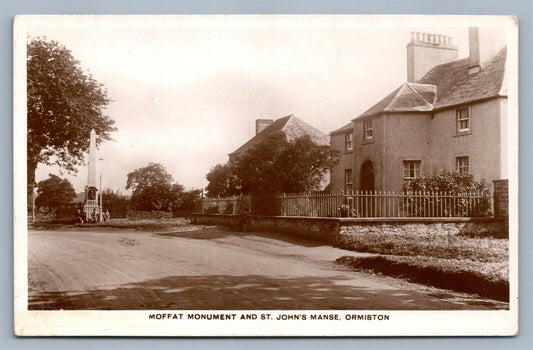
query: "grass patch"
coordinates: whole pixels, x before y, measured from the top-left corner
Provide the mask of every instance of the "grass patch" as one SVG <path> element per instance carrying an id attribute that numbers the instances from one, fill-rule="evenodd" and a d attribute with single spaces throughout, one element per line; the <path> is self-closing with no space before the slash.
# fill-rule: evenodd
<path id="1" fill-rule="evenodd" d="M 423 256 L 444 259 L 462 259 L 470 261 L 485 262 L 507 262 L 509 257 L 508 248 L 508 240 L 489 237 L 469 237 L 458 235 L 420 235 L 416 236 L 403 234 L 393 234 L 373 233 L 367 232 L 364 234 L 355 234 L 346 236 L 339 242 L 339 246 L 352 250 L 386 255 L 407 256 Z"/>
<path id="2" fill-rule="evenodd" d="M 379 254 L 373 257 L 342 257 L 336 261 L 361 271 L 371 271 L 425 285 L 462 292 L 477 294 L 483 297 L 504 301 L 509 301 L 509 253 L 508 240 L 503 238 L 467 236 L 463 235 L 433 234 L 427 233 L 419 234 L 415 232 L 411 234 L 393 232 L 389 234 L 378 232 L 352 232 L 342 236 L 337 245 L 350 250 Z"/>
<path id="3" fill-rule="evenodd" d="M 344 256 L 336 260 L 337 263 L 349 266 L 359 271 L 370 271 L 394 277 L 405 279 L 412 282 L 460 292 L 473 293 L 485 297 L 507 302 L 509 301 L 509 289 L 507 264 L 497 263 L 488 264 L 471 261 L 465 261 L 454 259 L 442 259 L 426 257 L 385 256 L 363 257 Z"/>

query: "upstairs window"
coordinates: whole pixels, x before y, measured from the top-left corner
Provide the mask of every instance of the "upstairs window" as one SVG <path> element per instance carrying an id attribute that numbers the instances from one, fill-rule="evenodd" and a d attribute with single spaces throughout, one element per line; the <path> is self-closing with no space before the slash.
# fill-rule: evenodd
<path id="1" fill-rule="evenodd" d="M 417 178 L 421 176 L 421 161 L 419 160 L 410 160 L 408 161 L 404 161 L 403 164 L 403 178 L 407 180 Z"/>
<path id="2" fill-rule="evenodd" d="M 373 132 L 372 119 L 368 119 L 363 122 L 364 131 L 364 140 L 367 141 L 373 140 Z"/>
<path id="3" fill-rule="evenodd" d="M 345 169 L 345 174 L 344 172 L 345 178 L 345 191 L 347 192 L 351 192 L 353 189 L 353 173 L 352 169 Z"/>
<path id="4" fill-rule="evenodd" d="M 457 131 L 458 133 L 462 133 L 470 131 L 470 110 L 468 107 L 464 107 L 456 110 L 456 115 Z"/>
<path id="5" fill-rule="evenodd" d="M 456 160 L 456 171 L 462 174 L 469 174 L 469 158 L 468 156 L 465 156 L 461 157 L 457 157 Z"/>
<path id="6" fill-rule="evenodd" d="M 345 149 L 346 151 L 350 151 L 353 150 L 353 133 L 351 132 L 349 132 L 345 134 Z"/>

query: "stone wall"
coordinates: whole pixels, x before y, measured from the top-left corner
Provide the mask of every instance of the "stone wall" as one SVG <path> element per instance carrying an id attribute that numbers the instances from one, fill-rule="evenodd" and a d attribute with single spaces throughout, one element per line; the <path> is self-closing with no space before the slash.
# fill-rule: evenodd
<path id="1" fill-rule="evenodd" d="M 243 229 L 246 219 L 246 217 L 242 215 L 220 214 L 192 214 L 191 219 L 191 224 L 216 225 L 222 225 L 230 227 L 234 229 L 241 230 Z"/>
<path id="2" fill-rule="evenodd" d="M 291 235 L 310 238 L 328 243 L 334 242 L 339 231 L 339 221 L 334 219 L 327 218 L 305 217 L 294 217 L 248 216 L 246 219 L 246 224 L 244 228 L 249 231 L 256 231 L 279 232 L 286 233 Z"/>
<path id="3" fill-rule="evenodd" d="M 375 234 L 413 236 L 455 235 L 508 238 L 508 224 L 506 220 L 500 218 L 492 219 L 484 218 L 480 219 L 460 218 L 425 218 L 409 219 L 387 218 L 378 219 L 344 218 L 289 217 L 269 216 L 249 216 L 213 214 L 192 214 L 192 224 L 226 225 L 238 230 L 255 231 L 282 232 L 291 235 L 315 239 L 336 246 L 344 247 L 351 236 L 356 235 Z"/>

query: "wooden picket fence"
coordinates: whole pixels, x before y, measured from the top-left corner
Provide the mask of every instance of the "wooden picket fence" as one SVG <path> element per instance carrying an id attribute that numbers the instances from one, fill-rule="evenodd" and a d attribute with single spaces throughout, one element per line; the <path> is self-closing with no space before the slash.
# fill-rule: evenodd
<path id="1" fill-rule="evenodd" d="M 452 194 L 444 192 L 419 192 L 397 193 L 386 191 L 356 191 L 348 193 L 314 192 L 299 193 L 268 197 L 257 197 L 243 196 L 228 198 L 202 198 L 196 202 L 196 213 L 242 214 L 288 216 L 325 217 L 397 218 L 412 217 L 481 217 L 490 215 L 490 199 L 487 194 L 477 193 L 470 193 Z"/>

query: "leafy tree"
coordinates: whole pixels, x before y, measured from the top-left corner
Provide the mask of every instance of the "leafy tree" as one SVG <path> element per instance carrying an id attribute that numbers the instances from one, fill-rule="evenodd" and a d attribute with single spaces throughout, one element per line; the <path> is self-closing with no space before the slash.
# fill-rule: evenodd
<path id="1" fill-rule="evenodd" d="M 135 170 L 127 175 L 127 180 L 126 189 L 132 189 L 133 192 L 142 191 L 148 188 L 153 187 L 158 185 L 171 186 L 173 179 L 171 174 L 169 174 L 163 165 L 155 163 L 149 163 L 148 166 L 143 167 Z"/>
<path id="2" fill-rule="evenodd" d="M 130 200 L 130 204 L 135 210 L 146 211 L 173 211 L 181 205 L 182 200 L 181 196 L 184 190 L 183 186 L 173 182 L 173 178 L 161 164 L 151 163 L 145 167 L 137 169 L 127 175 L 127 182 L 126 189 L 132 189 L 132 195 Z"/>
<path id="3" fill-rule="evenodd" d="M 53 174 L 49 174 L 49 178 L 38 183 L 38 188 L 37 192 L 38 196 L 35 201 L 36 206 L 42 208 L 48 208 L 49 213 L 52 213 L 55 208 L 56 215 L 58 210 L 59 206 L 71 203 L 76 197 L 76 193 L 71 183 L 67 179 L 63 179 Z"/>
<path id="4" fill-rule="evenodd" d="M 276 168 L 280 169 L 279 176 L 279 187 L 283 193 L 288 193 L 301 192 L 319 189 L 325 173 L 338 161 L 338 151 L 332 151 L 329 146 L 320 146 L 314 143 L 309 136 L 303 136 L 288 143 L 288 147 L 282 152 L 276 161 Z"/>
<path id="5" fill-rule="evenodd" d="M 190 213 L 194 211 L 195 207 L 195 201 L 199 198 L 202 191 L 198 189 L 194 189 L 183 192 L 181 195 L 182 201 L 179 207 L 174 210 L 175 215 L 176 214 L 183 213 Z"/>
<path id="6" fill-rule="evenodd" d="M 126 217 L 129 203 L 129 197 L 123 194 L 119 191 L 114 191 L 110 189 L 106 189 L 102 191 L 102 199 L 103 207 L 104 211 L 109 210 L 111 217 Z"/>
<path id="7" fill-rule="evenodd" d="M 206 176 L 206 179 L 210 182 L 206 188 L 208 196 L 213 197 L 228 197 L 240 194 L 241 192 L 241 187 L 239 178 L 235 175 L 233 167 L 230 163 L 218 164 L 214 166 Z"/>
<path id="8" fill-rule="evenodd" d="M 249 193 L 253 195 L 273 195 L 281 193 L 290 193 L 317 190 L 325 174 L 338 160 L 338 152 L 333 150 L 328 146 L 321 146 L 313 142 L 309 136 L 303 136 L 289 142 L 283 133 L 279 132 L 269 135 L 258 143 L 252 148 L 237 157 L 233 165 L 235 174 L 240 180 L 243 193 Z"/>
<path id="9" fill-rule="evenodd" d="M 111 140 L 110 133 L 117 129 L 113 127 L 114 121 L 104 114 L 104 110 L 110 101 L 103 86 L 82 70 L 80 64 L 64 46 L 55 41 L 49 41 L 39 38 L 28 41 L 27 48 L 27 154 L 28 183 L 33 183 L 36 169 L 38 164 L 56 164 L 69 171 L 75 171 L 75 166 L 84 163 L 84 154 L 89 148 L 89 136 L 91 129 L 95 130 L 98 136 L 96 141 L 98 145 L 105 140 Z"/>
<path id="10" fill-rule="evenodd" d="M 181 206 L 183 202 L 184 187 L 178 183 L 174 183 L 171 187 L 168 196 L 168 201 L 166 206 L 167 210 L 165 211 L 174 211 L 178 210 Z"/>

